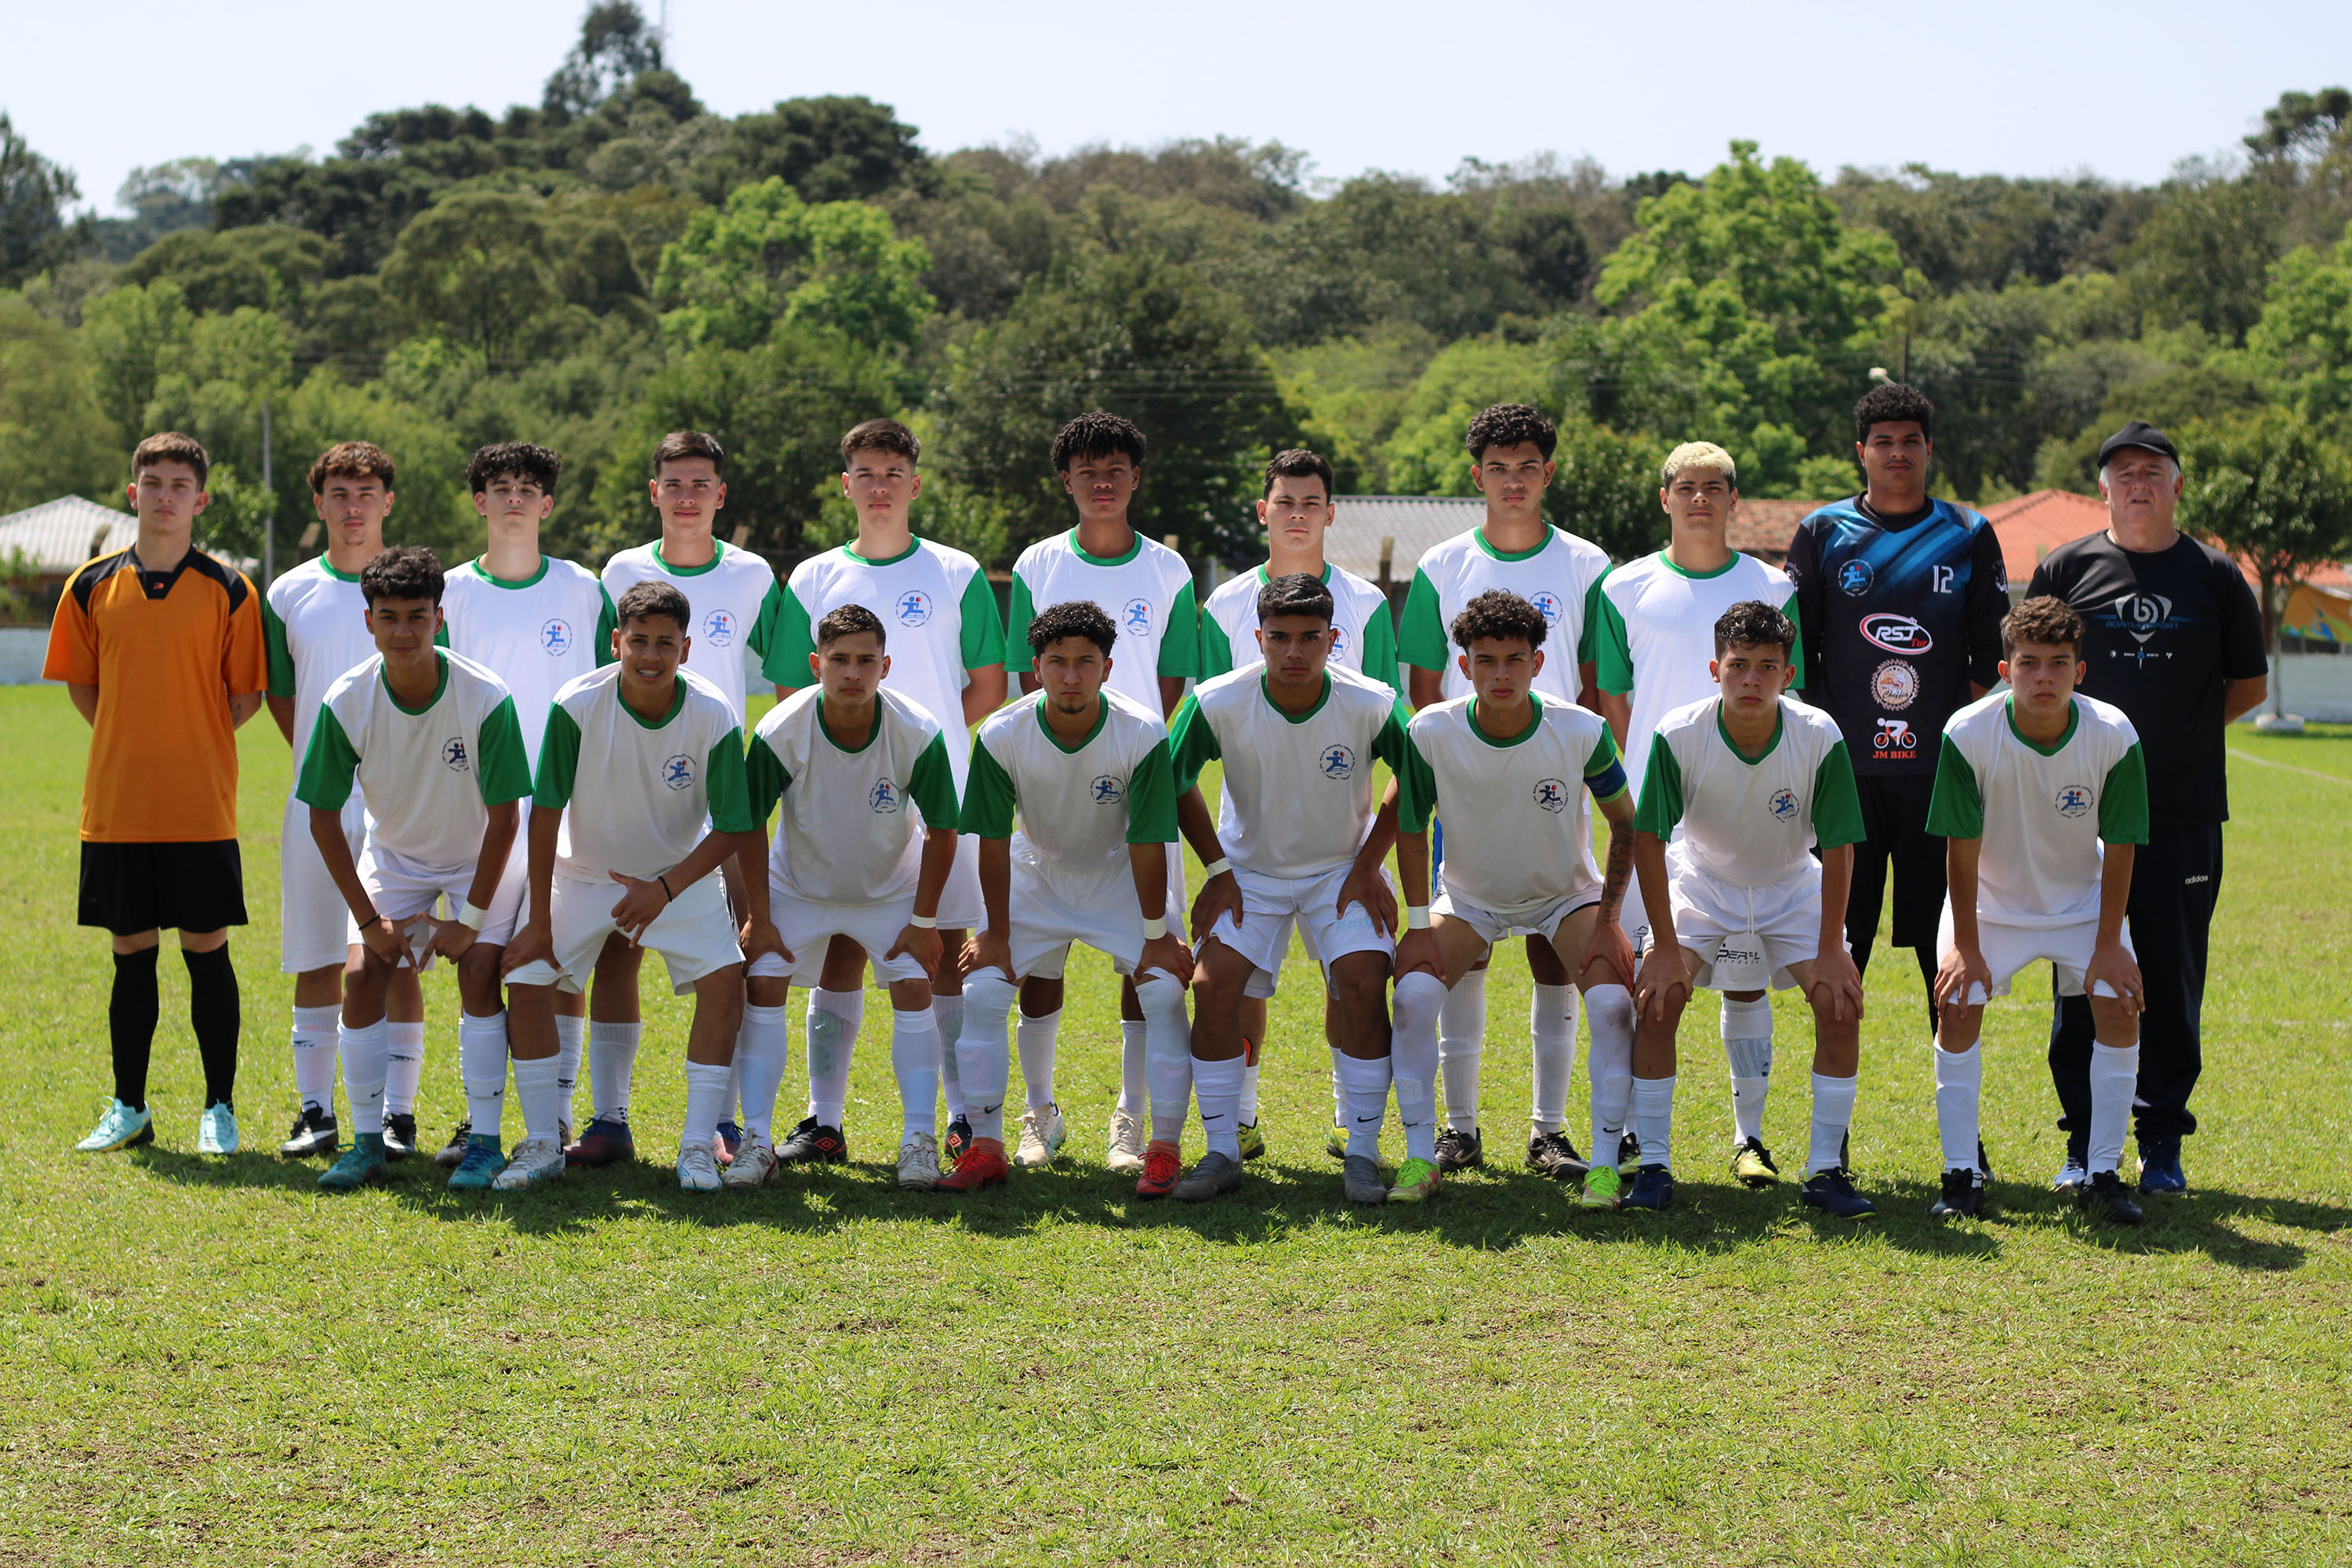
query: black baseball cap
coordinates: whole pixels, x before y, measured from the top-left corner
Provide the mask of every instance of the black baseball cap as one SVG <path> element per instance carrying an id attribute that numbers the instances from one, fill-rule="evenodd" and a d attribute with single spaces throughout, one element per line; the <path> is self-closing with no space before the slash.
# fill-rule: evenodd
<path id="1" fill-rule="evenodd" d="M 2137 448 L 2151 451 L 2173 460 L 2177 465 L 2179 459 L 2178 451 L 2171 440 L 2158 428 L 2143 421 L 2132 420 L 2105 440 L 2098 449 L 2097 464 L 2104 468 L 2112 454 L 2121 449 Z"/>

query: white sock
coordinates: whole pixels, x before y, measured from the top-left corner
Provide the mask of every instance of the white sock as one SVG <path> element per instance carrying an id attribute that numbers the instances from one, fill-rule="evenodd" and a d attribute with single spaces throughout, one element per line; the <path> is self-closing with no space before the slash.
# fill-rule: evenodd
<path id="1" fill-rule="evenodd" d="M 2089 1075 L 2092 1106 L 2087 1139 L 2086 1170 L 2092 1173 L 2115 1171 L 2119 1165 L 2135 1097 L 2140 1054 L 2140 1046 L 2114 1047 L 2095 1043 L 2092 1049 Z"/>
<path id="2" fill-rule="evenodd" d="M 902 1139 L 920 1133 L 936 1135 L 939 1095 L 940 1048 L 935 1020 L 930 1007 L 909 1011 L 894 1009 L 891 1056 L 902 1108 Z"/>
<path id="3" fill-rule="evenodd" d="M 498 1140 L 502 1133 L 502 1110 L 508 1074 L 509 1040 L 506 1016 L 503 1012 L 485 1017 L 462 1015 L 459 1034 L 461 1079 L 467 1097 L 473 1134 Z"/>
<path id="4" fill-rule="evenodd" d="M 1024 1084 L 1025 1107 L 1030 1110 L 1042 1110 L 1055 1102 L 1054 1084 L 1058 1026 L 1063 1012 L 1058 1008 L 1053 1013 L 1035 1017 L 1022 1015 L 1016 1026 L 1021 1069 Z"/>
<path id="5" fill-rule="evenodd" d="M 592 1112 L 594 1119 L 627 1122 L 634 1064 L 638 1051 L 643 1024 L 591 1021 L 588 1029 L 588 1049 L 591 1070 Z"/>
<path id="6" fill-rule="evenodd" d="M 1349 1104 L 1348 1154 L 1378 1157 L 1380 1133 L 1385 1119 L 1391 1079 L 1391 1058 L 1385 1056 L 1376 1058 L 1342 1058 L 1341 1070 Z"/>
<path id="7" fill-rule="evenodd" d="M 1238 1113 L 1243 1124 L 1253 1124 L 1257 1121 L 1260 1072 L 1260 1058 L 1265 1041 L 1245 1041 L 1244 1081 Z"/>
<path id="8" fill-rule="evenodd" d="M 1446 1127 L 1458 1131 L 1475 1131 L 1480 1081 L 1480 1065 L 1486 1016 L 1486 970 L 1469 971 L 1449 992 L 1440 1017 L 1440 1063 Z"/>
<path id="9" fill-rule="evenodd" d="M 560 1118 L 568 1126 L 575 1121 L 575 1094 L 585 1041 L 587 1020 L 583 1017 L 557 1013 L 554 1020 L 558 1041 L 558 1085 Z"/>
<path id="10" fill-rule="evenodd" d="M 681 1149 L 694 1145 L 709 1146 L 725 1110 L 730 1076 L 728 1065 L 695 1063 L 688 1060 L 684 1068 L 687 1084 L 686 1113 L 681 1133 Z"/>
<path id="11" fill-rule="evenodd" d="M 864 991 L 836 992 L 813 987 L 809 993 L 805 1016 L 807 1034 L 807 1067 L 810 1087 L 809 1113 L 819 1125 L 839 1129 L 843 1124 L 846 1090 L 855 1045 L 862 1019 Z"/>
<path id="12" fill-rule="evenodd" d="M 1533 1090 L 1530 1118 L 1534 1131 L 1541 1135 L 1558 1131 L 1564 1125 L 1566 1101 L 1576 1055 L 1576 988 L 1572 985 L 1550 985 L 1538 983 L 1532 986 L 1529 1018 L 1533 1067 Z"/>
<path id="13" fill-rule="evenodd" d="M 735 1086 L 740 1095 L 747 1135 L 773 1141 L 773 1114 L 789 1057 L 790 1014 L 786 1005 L 763 1006 L 746 1005 L 733 1062 Z"/>
<path id="14" fill-rule="evenodd" d="M 1439 1065 L 1438 1027 L 1447 991 L 1436 976 L 1418 971 L 1397 978 L 1392 1004 L 1391 1068 L 1396 1105 L 1404 1133 L 1407 1159 L 1435 1159 L 1436 1080 Z"/>
<path id="15" fill-rule="evenodd" d="M 1773 1015 L 1769 997 L 1742 1002 L 1726 996 L 1721 1003 L 1720 1023 L 1729 1066 L 1737 1142 L 1761 1138 L 1772 1056 Z"/>
<path id="16" fill-rule="evenodd" d="M 1816 1071 L 1811 1074 L 1811 1138 L 1810 1156 L 1804 1173 L 1807 1178 L 1821 1172 L 1841 1166 L 1843 1158 L 1843 1148 L 1853 1116 L 1858 1079 L 1854 1077 L 1832 1078 Z"/>
<path id="17" fill-rule="evenodd" d="M 1345 1092 L 1339 1067 L 1342 1054 L 1337 1047 L 1328 1047 L 1330 1086 L 1333 1106 L 1333 1124 L 1335 1128 L 1344 1127 L 1346 1117 Z"/>
<path id="18" fill-rule="evenodd" d="M 425 1053 L 425 1025 L 421 1022 L 394 1022 L 388 1023 L 386 1040 L 386 1075 L 383 1108 L 385 1115 L 413 1115 L 420 1086 Z"/>
<path id="19" fill-rule="evenodd" d="M 332 1113 L 339 1040 L 340 1007 L 332 1005 L 292 1008 L 291 1051 L 295 1084 L 303 1107 Z"/>
<path id="20" fill-rule="evenodd" d="M 555 1140 L 559 1135 L 560 1058 L 552 1057 L 530 1060 L 516 1058 L 512 1064 L 518 1104 L 524 1121 L 527 1140 Z"/>
<path id="21" fill-rule="evenodd" d="M 1670 1151 L 1675 1078 L 1671 1076 L 1660 1079 L 1635 1078 L 1633 1081 L 1633 1115 L 1640 1144 L 1642 1164 L 1671 1167 Z"/>
<path id="22" fill-rule="evenodd" d="M 1225 1060 L 1211 1061 L 1195 1058 L 1192 1065 L 1194 1093 L 1203 1128 L 1207 1151 L 1223 1153 L 1238 1163 L 1240 1157 L 1238 1137 L 1238 1110 L 1242 1072 L 1242 1060 L 1238 1056 Z"/>
<path id="23" fill-rule="evenodd" d="M 1146 1067 L 1153 1141 L 1180 1142 L 1192 1096 L 1193 1066 L 1191 1051 L 1192 1028 L 1186 1009 L 1184 988 L 1171 977 L 1155 972 L 1138 982 L 1138 997 L 1146 1016 Z M 1236 1121 L 1244 1119 L 1237 1104 Z"/>
<path id="24" fill-rule="evenodd" d="M 940 1081 L 943 1089 L 947 1118 L 950 1122 L 967 1119 L 967 1109 L 961 1088 L 961 1073 L 954 1048 L 961 1032 L 966 1003 L 961 992 L 952 995 L 935 994 L 931 1007 L 940 1055 Z"/>
<path id="25" fill-rule="evenodd" d="M 1981 1041 L 1958 1053 L 1937 1047 L 1934 1050 L 1937 1113 L 1945 1170 L 1977 1169 L 1982 1074 Z"/>
<path id="26" fill-rule="evenodd" d="M 358 1028 L 343 1026 L 339 1028 L 339 1050 L 356 1135 L 370 1135 L 381 1133 L 387 1061 L 387 1023 L 380 1018 L 375 1024 Z"/>
<path id="27" fill-rule="evenodd" d="M 965 1096 L 964 1107 L 975 1138 L 1003 1140 L 1004 1106 L 1009 1086 L 1008 1016 L 1017 1001 L 1017 985 L 993 967 L 965 977 L 961 1031 L 952 1048 Z"/>
<path id="28" fill-rule="evenodd" d="M 1588 1065 L 1591 1099 L 1591 1158 L 1596 1163 L 1614 1163 L 1630 1113 L 1633 1079 L 1631 1063 L 1634 1028 L 1632 997 L 1626 986 L 1612 984 L 1594 986 L 1583 998 L 1591 1034 Z"/>
<path id="29" fill-rule="evenodd" d="M 1148 1037 L 1144 1022 L 1122 1017 L 1120 1023 L 1122 1040 L 1122 1069 L 1118 1108 L 1130 1116 L 1139 1118 L 1146 1114 L 1149 1101 L 1148 1062 Z"/>

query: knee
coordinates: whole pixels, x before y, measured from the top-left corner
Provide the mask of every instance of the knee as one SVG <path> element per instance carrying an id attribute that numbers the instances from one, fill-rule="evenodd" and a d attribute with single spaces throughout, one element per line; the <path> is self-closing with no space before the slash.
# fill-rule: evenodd
<path id="1" fill-rule="evenodd" d="M 962 992 L 965 1001 L 967 1019 L 1001 1019 L 1010 1012 L 1019 994 L 1019 987 L 1000 970 L 993 967 L 979 971 L 965 978 Z"/>
<path id="2" fill-rule="evenodd" d="M 1630 992 L 1621 984 L 1598 985 L 1585 993 L 1583 1000 L 1589 1025 L 1596 1033 L 1606 1030 L 1629 1036 L 1633 1026 L 1633 1003 Z"/>
<path id="3" fill-rule="evenodd" d="M 1184 1005 L 1184 987 L 1171 976 L 1154 972 L 1137 980 L 1135 987 L 1138 1003 L 1146 1017 L 1164 1019 L 1181 1016 Z"/>
<path id="4" fill-rule="evenodd" d="M 1440 980 L 1423 971 L 1417 971 L 1397 977 L 1393 1003 L 1393 1026 L 1399 1034 L 1434 1027 L 1448 991 Z"/>

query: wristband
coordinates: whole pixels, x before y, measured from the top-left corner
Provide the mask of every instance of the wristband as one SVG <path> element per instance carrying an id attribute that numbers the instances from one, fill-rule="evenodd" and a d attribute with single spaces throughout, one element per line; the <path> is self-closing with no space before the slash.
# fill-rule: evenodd
<path id="1" fill-rule="evenodd" d="M 669 888 L 666 879 L 666 874 L 657 874 L 656 880 L 665 893 L 667 902 L 675 903 L 675 895 Z"/>
<path id="2" fill-rule="evenodd" d="M 1147 940 L 1155 941 L 1165 937 L 1168 933 L 1167 921 L 1164 917 L 1146 917 L 1143 923 Z"/>
<path id="3" fill-rule="evenodd" d="M 927 917 L 918 914 L 910 914 L 908 924 L 917 928 L 926 930 L 935 930 L 939 924 L 936 917 Z"/>
<path id="4" fill-rule="evenodd" d="M 1210 879 L 1228 872 L 1232 869 L 1229 858 L 1221 858 L 1204 868 L 1204 877 Z"/>
<path id="5" fill-rule="evenodd" d="M 1428 930 L 1432 925 L 1430 907 L 1426 905 L 1415 906 L 1408 905 L 1406 910 L 1407 926 L 1409 930 Z"/>
<path id="6" fill-rule="evenodd" d="M 478 933 L 486 921 L 488 910 L 475 905 L 468 900 L 461 907 L 456 917 L 458 923 L 469 930 Z"/>

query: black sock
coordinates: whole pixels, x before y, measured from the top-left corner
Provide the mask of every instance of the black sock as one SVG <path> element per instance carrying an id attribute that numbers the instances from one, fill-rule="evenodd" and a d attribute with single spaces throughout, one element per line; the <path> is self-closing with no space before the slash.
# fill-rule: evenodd
<path id="1" fill-rule="evenodd" d="M 241 1017 L 239 988 L 226 943 L 206 953 L 182 950 L 191 984 L 190 1016 L 205 1074 L 206 1105 L 232 1106 L 236 1069 Z"/>
<path id="2" fill-rule="evenodd" d="M 152 1044 L 159 1015 L 157 972 L 158 948 L 151 947 L 133 952 L 114 954 L 115 970 L 109 1013 L 115 1098 L 134 1110 L 143 1110 Z"/>

